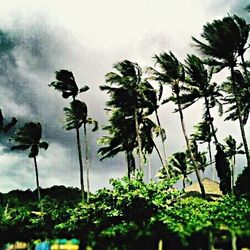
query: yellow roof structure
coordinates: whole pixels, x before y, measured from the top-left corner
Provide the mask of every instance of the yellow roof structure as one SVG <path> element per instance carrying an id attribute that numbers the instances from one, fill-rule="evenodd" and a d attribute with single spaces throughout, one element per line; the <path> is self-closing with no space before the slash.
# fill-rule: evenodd
<path id="1" fill-rule="evenodd" d="M 202 181 L 203 184 L 205 189 L 205 193 L 211 198 L 213 199 L 217 199 L 221 197 L 222 195 L 222 193 L 219 187 L 219 183 L 208 178 L 204 178 Z M 185 188 L 185 192 L 186 192 L 185 196 L 201 196 L 201 192 L 200 189 L 198 182 L 195 183 Z"/>

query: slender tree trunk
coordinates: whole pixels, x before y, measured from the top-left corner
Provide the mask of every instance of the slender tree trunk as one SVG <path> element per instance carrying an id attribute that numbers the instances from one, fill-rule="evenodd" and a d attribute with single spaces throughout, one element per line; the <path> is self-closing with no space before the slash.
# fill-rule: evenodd
<path id="1" fill-rule="evenodd" d="M 213 162 L 212 158 L 211 143 L 209 140 L 208 145 L 208 149 L 210 161 L 211 169 L 212 180 L 214 181 L 215 177 L 214 179 L 213 163 L 211 162 Z"/>
<path id="2" fill-rule="evenodd" d="M 148 176 L 149 182 L 152 178 L 152 177 L 151 170 L 152 172 L 151 167 L 151 161 L 149 153 L 147 156 L 148 160 Z"/>
<path id="3" fill-rule="evenodd" d="M 177 96 L 178 108 L 179 113 L 181 122 L 182 129 L 186 143 L 187 149 L 190 155 L 192 163 L 193 163 L 194 168 L 196 175 L 200 188 L 202 196 L 204 199 L 206 196 L 205 191 L 201 178 L 199 171 L 199 169 L 192 152 L 191 149 L 188 136 L 187 135 L 184 120 L 181 105 L 178 91 L 176 95 Z"/>
<path id="4" fill-rule="evenodd" d="M 242 119 L 241 112 L 240 102 L 239 100 L 238 93 L 235 81 L 234 68 L 235 67 L 231 67 L 231 75 L 233 88 L 235 99 L 237 110 L 238 117 L 240 126 L 241 133 L 244 147 L 246 155 L 247 163 L 247 165 L 250 169 L 250 157 L 248 147 L 248 145 L 244 128 L 244 124 Z"/>
<path id="5" fill-rule="evenodd" d="M 235 166 L 236 158 L 234 154 L 231 165 L 232 177 L 232 192 L 233 194 L 233 189 L 235 181 Z"/>
<path id="6" fill-rule="evenodd" d="M 219 143 L 216 135 L 216 131 L 213 124 L 213 119 L 211 115 L 209 106 L 209 102 L 206 96 L 205 98 L 204 96 L 205 100 L 205 104 L 209 120 L 209 123 L 212 131 L 212 135 L 213 135 L 216 146 L 220 144 Z"/>
<path id="7" fill-rule="evenodd" d="M 185 177 L 183 177 L 183 182 L 182 180 L 183 184 L 183 189 L 184 191 L 186 186 L 185 181 Z"/>
<path id="8" fill-rule="evenodd" d="M 130 181 L 131 178 L 130 164 L 130 162 L 129 164 L 130 159 L 127 151 L 126 150 L 126 154 L 127 168 L 127 174 Z"/>
<path id="9" fill-rule="evenodd" d="M 78 149 L 79 164 L 80 168 L 80 180 L 81 192 L 81 196 L 83 202 L 85 200 L 84 187 L 83 170 L 82 155 L 80 141 L 80 137 L 79 128 L 76 128 L 77 145 Z"/>
<path id="10" fill-rule="evenodd" d="M 163 155 L 164 159 L 163 159 L 165 163 L 167 159 L 166 150 L 164 139 L 164 136 L 160 121 L 159 116 L 156 108 L 155 113 L 157 121 L 157 123 L 160 129 L 160 133 L 162 142 Z"/>
<path id="11" fill-rule="evenodd" d="M 37 192 L 38 196 L 38 200 L 40 207 L 41 211 L 43 211 L 41 201 L 41 195 L 40 190 L 39 179 L 38 168 L 37 163 L 36 156 L 33 157 L 34 161 L 35 170 L 36 180 Z"/>
<path id="12" fill-rule="evenodd" d="M 85 162 L 87 178 L 87 202 L 89 202 L 90 186 L 90 179 L 89 175 L 90 171 L 89 156 L 89 150 L 88 139 L 87 134 L 86 123 L 84 123 L 84 129 L 85 145 Z"/>
<path id="13" fill-rule="evenodd" d="M 141 142 L 140 131 L 138 119 L 138 113 L 136 109 L 135 108 L 134 114 L 135 122 L 136 134 L 138 146 L 138 148 L 139 154 L 138 152 L 139 160 L 139 170 L 142 171 L 143 171 L 143 167 L 144 163 L 143 161 L 142 146 Z"/>
<path id="14" fill-rule="evenodd" d="M 166 167 L 166 165 L 165 165 L 159 150 L 157 146 L 153 140 L 152 140 L 154 145 L 154 149 L 155 148 L 157 153 L 162 165 L 162 167 L 166 168 L 167 173 L 168 177 L 170 177 L 169 174 L 168 169 Z"/>
<path id="15" fill-rule="evenodd" d="M 160 133 L 162 142 L 162 146 L 164 159 L 162 159 L 160 152 L 158 152 L 157 146 L 156 149 L 158 154 L 164 168 L 165 168 L 168 178 L 170 178 L 168 165 L 167 164 L 167 158 L 165 145 L 164 141 L 164 137 L 163 132 L 160 121 L 157 110 L 156 108 L 155 113 L 157 121 L 157 123 L 160 129 Z"/>

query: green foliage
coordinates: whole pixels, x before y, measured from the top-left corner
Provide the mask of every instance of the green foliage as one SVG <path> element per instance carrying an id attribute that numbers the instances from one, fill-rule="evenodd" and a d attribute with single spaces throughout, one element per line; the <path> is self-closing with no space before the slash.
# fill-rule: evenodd
<path id="1" fill-rule="evenodd" d="M 225 196 L 220 200 L 211 202 L 203 199 L 190 197 L 186 198 L 181 198 L 181 192 L 171 187 L 176 183 L 176 179 L 164 181 L 144 183 L 142 173 L 136 173 L 130 181 L 127 176 L 120 179 L 110 179 L 111 189 L 102 189 L 91 195 L 89 203 L 82 202 L 78 203 L 80 199 L 80 191 L 78 191 L 78 198 L 73 201 L 67 200 L 68 196 L 63 199 L 52 198 L 52 194 L 42 199 L 43 213 L 36 212 L 37 204 L 22 203 L 16 208 L 10 208 L 6 211 L 3 205 L 0 209 L 0 242 L 23 240 L 34 238 L 77 237 L 96 249 L 101 246 L 107 249 L 114 249 L 119 246 L 135 246 L 142 248 L 146 243 L 152 249 L 155 243 L 162 239 L 166 239 L 169 244 L 178 248 L 176 244 L 192 246 L 195 235 L 199 238 L 205 237 L 209 231 L 215 231 L 223 227 L 241 237 L 250 234 L 250 202 L 242 198 L 238 199 L 233 196 Z M 51 188 L 50 193 L 55 195 L 55 190 Z M 64 192 L 68 190 L 60 189 Z"/>

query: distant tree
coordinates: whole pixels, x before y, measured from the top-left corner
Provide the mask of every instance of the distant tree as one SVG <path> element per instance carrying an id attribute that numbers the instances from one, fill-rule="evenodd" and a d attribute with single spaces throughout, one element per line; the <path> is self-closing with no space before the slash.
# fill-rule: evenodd
<path id="1" fill-rule="evenodd" d="M 170 157 L 168 161 L 169 168 L 171 176 L 174 177 L 177 175 L 181 174 L 182 175 L 183 189 L 185 189 L 186 185 L 186 179 L 190 184 L 191 180 L 187 178 L 190 170 L 191 170 L 191 166 L 188 157 L 187 157 L 185 152 L 177 152 L 170 156 Z"/>
<path id="2" fill-rule="evenodd" d="M 79 89 L 76 83 L 74 76 L 72 72 L 67 70 L 60 70 L 55 72 L 56 76 L 56 81 L 54 81 L 48 86 L 53 87 L 58 91 L 61 92 L 63 98 L 67 98 L 71 96 L 73 100 L 73 103 L 76 99 L 76 97 L 79 93 L 86 92 L 89 88 L 89 87 L 85 85 L 84 87 Z M 76 131 L 77 145 L 78 150 L 78 154 L 80 170 L 80 184 L 81 188 L 82 200 L 84 200 L 84 185 L 83 170 L 82 155 L 80 143 L 80 136 L 79 127 L 77 126 L 75 127 Z M 87 116 L 87 107 L 85 103 L 85 107 L 82 106 L 83 110 L 79 113 L 83 114 L 85 108 L 86 112 L 86 118 Z"/>
<path id="3" fill-rule="evenodd" d="M 216 164 L 215 164 L 219 179 L 220 179 L 220 189 L 224 195 L 225 194 L 231 192 L 231 187 L 232 189 L 231 182 L 231 174 L 230 165 L 225 152 L 223 150 L 222 146 L 217 145 L 217 151 L 215 157 Z"/>
<path id="4" fill-rule="evenodd" d="M 209 160 L 210 160 L 209 164 L 211 165 L 211 170 L 212 178 L 214 181 L 214 176 L 212 164 L 213 162 L 211 146 L 212 135 L 210 125 L 206 120 L 203 121 L 194 126 L 195 131 L 194 132 L 191 136 L 192 141 L 200 142 L 201 144 L 203 143 L 207 143 L 208 145 Z"/>
<path id="5" fill-rule="evenodd" d="M 30 123 L 26 123 L 23 127 L 19 128 L 11 140 L 19 144 L 14 146 L 13 147 L 12 145 L 11 150 L 26 150 L 30 149 L 29 154 L 28 156 L 34 160 L 35 172 L 36 178 L 36 182 L 38 195 L 38 199 L 39 203 L 41 202 L 41 198 L 39 182 L 38 168 L 37 164 L 37 160 L 36 158 L 38 154 L 40 149 L 45 149 L 46 151 L 49 145 L 46 141 L 41 141 L 42 133 L 42 127 L 40 123 L 28 122 Z"/>
<path id="6" fill-rule="evenodd" d="M 177 109 L 180 117 L 181 125 L 185 140 L 188 152 L 189 152 L 192 162 L 197 178 L 201 191 L 203 197 L 205 198 L 205 190 L 203 185 L 201 179 L 198 166 L 196 161 L 191 150 L 190 142 L 186 131 L 183 113 L 182 111 L 183 109 L 180 96 L 181 96 L 181 91 L 183 83 L 185 80 L 185 72 L 184 67 L 177 59 L 172 52 L 167 53 L 163 53 L 154 57 L 156 64 L 159 68 L 158 70 L 151 68 L 151 72 L 153 76 L 154 80 L 161 82 L 162 84 L 166 84 L 171 87 L 172 92 L 172 96 L 165 101 L 173 101 L 177 105 Z"/>
<path id="7" fill-rule="evenodd" d="M 224 139 L 225 143 L 223 146 L 224 147 L 224 151 L 230 162 L 231 167 L 232 179 L 232 187 L 234 186 L 235 180 L 235 174 L 236 156 L 238 154 L 243 154 L 245 153 L 244 150 L 241 149 L 243 145 L 242 143 L 238 145 L 237 144 L 235 139 L 230 135 Z"/>

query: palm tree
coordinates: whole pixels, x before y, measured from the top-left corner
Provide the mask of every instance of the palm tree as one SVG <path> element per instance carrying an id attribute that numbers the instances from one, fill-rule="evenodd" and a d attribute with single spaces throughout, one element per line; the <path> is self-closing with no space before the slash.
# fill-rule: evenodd
<path id="1" fill-rule="evenodd" d="M 191 166 L 190 166 L 185 152 L 177 152 L 173 154 L 172 154 L 169 160 L 168 161 L 169 168 L 170 170 L 171 176 L 175 176 L 179 174 L 183 175 L 182 176 L 183 188 L 184 190 L 186 186 L 186 181 L 187 179 L 189 183 L 191 182 L 188 178 L 188 173 L 190 169 Z"/>
<path id="2" fill-rule="evenodd" d="M 65 126 L 66 130 L 76 129 L 77 135 L 78 154 L 79 156 L 79 163 L 81 167 L 80 170 L 80 180 L 81 186 L 82 198 L 84 201 L 84 183 L 83 170 L 82 155 L 81 148 L 80 135 L 79 130 L 82 125 L 84 126 L 85 146 L 85 161 L 87 176 L 87 202 L 89 198 L 90 189 L 89 178 L 89 150 L 87 136 L 87 132 L 86 125 L 89 124 L 94 124 L 94 129 L 93 127 L 92 131 L 96 131 L 98 129 L 98 125 L 96 121 L 91 118 L 87 118 L 87 106 L 84 102 L 77 100 L 75 100 L 70 103 L 71 107 L 69 108 L 65 107 L 64 109 L 66 118 L 66 124 Z"/>
<path id="3" fill-rule="evenodd" d="M 101 160 L 112 157 L 116 155 L 121 152 L 125 152 L 127 164 L 127 172 L 129 180 L 131 175 L 135 170 L 136 166 L 135 164 L 135 160 L 133 152 L 137 145 L 134 117 L 130 116 L 125 112 L 118 109 L 113 109 L 111 116 L 109 120 L 109 125 L 102 129 L 108 131 L 109 136 L 104 136 L 98 140 L 98 144 L 105 145 L 98 150 L 98 154 L 102 156 Z"/>
<path id="4" fill-rule="evenodd" d="M 55 81 L 48 85 L 55 88 L 58 91 L 62 93 L 62 98 L 67 98 L 71 96 L 73 100 L 73 104 L 76 99 L 76 97 L 79 93 L 86 92 L 89 88 L 89 87 L 85 85 L 84 87 L 79 89 L 76 83 L 74 76 L 72 72 L 67 70 L 60 70 L 55 72 L 56 76 L 56 81 Z M 68 122 L 70 127 L 72 125 L 76 130 L 77 145 L 79 162 L 80 170 L 80 181 L 82 200 L 84 200 L 84 184 L 83 171 L 82 154 L 81 149 L 80 138 L 79 125 L 77 120 L 77 122 L 73 120 Z M 84 110 L 86 111 L 86 117 L 84 118 L 87 118 L 87 108 L 86 103 L 84 108 L 82 104 L 81 107 L 83 110 L 79 111 L 82 114 L 84 114 Z M 75 104 L 70 108 L 77 108 Z M 65 112 L 67 113 L 67 107 Z M 70 113 L 70 109 L 69 112 Z"/>
<path id="5" fill-rule="evenodd" d="M 188 55 L 186 61 L 186 71 L 188 75 L 185 80 L 187 84 L 185 89 L 185 93 L 181 97 L 182 101 L 181 102 L 185 104 L 185 107 L 187 107 L 194 103 L 201 98 L 204 99 L 205 114 L 204 115 L 205 120 L 207 121 L 211 128 L 212 135 L 214 139 L 215 144 L 218 145 L 219 143 L 216 134 L 216 130 L 213 123 L 213 119 L 210 110 L 212 108 L 217 104 L 220 108 L 220 113 L 222 113 L 222 106 L 217 97 L 221 97 L 223 95 L 219 91 L 218 87 L 215 83 L 211 84 L 211 80 L 213 73 L 213 67 L 210 72 L 206 69 L 203 62 L 200 58 L 195 55 Z"/>
<path id="6" fill-rule="evenodd" d="M 210 125 L 206 120 L 203 121 L 194 126 L 195 130 L 195 131 L 191 136 L 192 141 L 197 141 L 201 143 L 207 143 L 208 145 L 208 150 L 211 167 L 212 180 L 213 179 L 214 181 L 214 175 L 212 165 L 213 160 L 212 158 L 212 154 L 211 145 L 212 135 Z"/>
<path id="7" fill-rule="evenodd" d="M 163 53 L 159 55 L 160 56 L 155 55 L 156 66 L 159 66 L 160 72 L 155 69 L 151 68 L 151 71 L 155 80 L 160 82 L 163 84 L 168 84 L 171 88 L 172 92 L 172 96 L 166 100 L 168 101 L 172 101 L 177 105 L 181 123 L 181 125 L 185 140 L 188 152 L 189 152 L 192 162 L 197 178 L 201 191 L 203 197 L 205 198 L 205 190 L 203 185 L 201 179 L 198 167 L 192 152 L 188 136 L 186 131 L 183 114 L 182 109 L 182 105 L 180 97 L 182 87 L 181 85 L 185 79 L 185 72 L 184 67 L 177 59 L 172 52 L 168 53 Z"/>
<path id="8" fill-rule="evenodd" d="M 41 196 L 39 183 L 39 179 L 37 161 L 36 157 L 38 156 L 40 148 L 41 149 L 45 149 L 46 151 L 49 145 L 46 141 L 41 141 L 42 133 L 42 127 L 40 123 L 28 122 L 30 123 L 26 123 L 23 127 L 19 128 L 11 140 L 19 144 L 14 146 L 13 147 L 12 145 L 11 150 L 25 150 L 30 149 L 29 154 L 28 156 L 34 160 L 35 172 L 36 177 L 36 181 L 38 196 L 38 200 L 40 204 L 41 202 Z"/>
<path id="9" fill-rule="evenodd" d="M 11 121 L 12 122 L 7 123 L 9 124 L 4 125 L 4 117 L 3 117 L 1 109 L 0 110 L 0 132 L 4 132 L 5 133 L 7 132 L 16 125 L 17 121 L 17 120 L 14 116 Z"/>
<path id="10" fill-rule="evenodd" d="M 117 72 L 109 72 L 106 76 L 106 81 L 109 85 L 100 86 L 101 91 L 107 91 L 111 96 L 111 100 L 107 102 L 107 106 L 117 109 L 118 108 L 122 112 L 133 119 L 134 120 L 137 144 L 138 149 L 139 163 L 139 169 L 142 170 L 144 165 L 143 158 L 142 149 L 141 134 L 140 121 L 144 111 L 148 106 L 148 102 L 145 102 L 145 97 L 142 86 L 144 84 L 141 79 L 142 77 L 142 73 L 141 69 L 137 63 L 132 62 L 126 60 L 116 63 L 114 66 Z"/>
<path id="11" fill-rule="evenodd" d="M 241 133 L 246 155 L 247 163 L 248 167 L 250 167 L 250 158 L 246 136 L 244 128 L 244 125 L 241 114 L 242 114 L 237 86 L 235 79 L 235 68 L 237 65 L 237 57 L 245 52 L 246 37 L 249 31 L 242 31 L 239 25 L 239 18 L 235 16 L 233 17 L 229 16 L 219 20 L 215 20 L 211 23 L 207 23 L 203 28 L 203 32 L 201 35 L 205 42 L 202 42 L 193 37 L 193 40 L 200 51 L 208 57 L 210 65 L 214 65 L 219 72 L 222 68 L 228 67 L 230 71 L 231 77 L 232 88 L 235 99 L 236 109 L 239 122 L 240 126 Z"/>
<path id="12" fill-rule="evenodd" d="M 249 100 L 250 96 L 250 87 L 249 82 L 246 76 L 243 75 L 240 71 L 241 70 L 235 70 L 235 82 L 237 83 L 236 88 L 237 86 L 237 91 L 240 104 L 241 114 L 243 125 L 246 125 L 247 122 L 249 117 L 250 109 L 250 104 Z M 235 95 L 233 94 L 233 90 L 231 82 L 231 78 L 229 76 L 228 81 L 222 82 L 221 88 L 227 95 L 224 99 L 224 103 L 228 105 L 230 105 L 228 109 L 226 111 L 227 116 L 226 116 L 225 120 L 232 120 L 234 121 L 238 119 L 237 105 L 236 104 L 235 99 Z"/>
<path id="13" fill-rule="evenodd" d="M 49 84 L 50 87 L 54 87 L 57 91 L 62 92 L 62 97 L 67 99 L 68 97 L 72 96 L 73 100 L 79 93 L 86 92 L 89 88 L 89 87 L 85 85 L 85 86 L 79 89 L 77 85 L 73 74 L 71 71 L 65 70 L 64 69 L 55 72 L 56 76 L 56 80 Z"/>
<path id="14" fill-rule="evenodd" d="M 229 159 L 231 167 L 232 179 L 232 187 L 234 186 L 235 180 L 235 172 L 236 158 L 236 154 L 242 154 L 246 153 L 242 150 L 241 149 L 243 145 L 242 143 L 238 145 L 237 144 L 235 139 L 230 135 L 228 137 L 224 139 L 224 140 L 226 144 L 222 146 L 224 146 L 224 150 L 226 155 Z"/>

